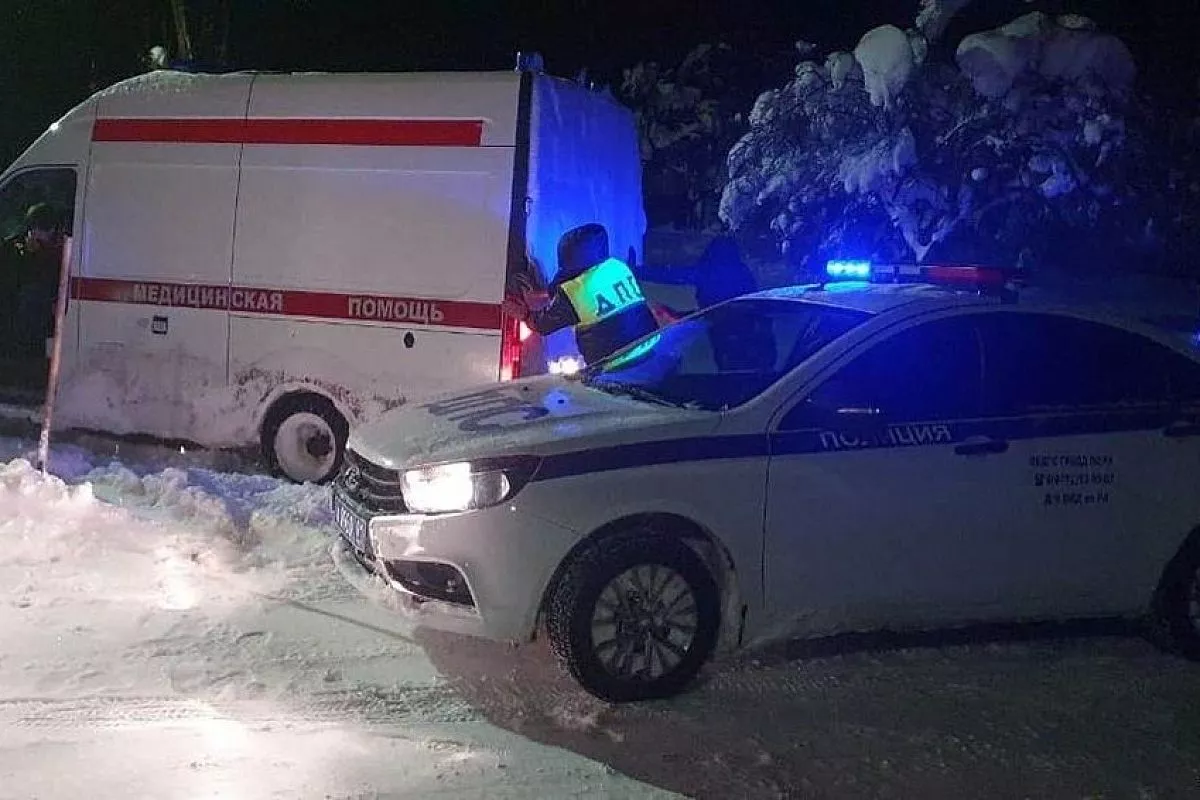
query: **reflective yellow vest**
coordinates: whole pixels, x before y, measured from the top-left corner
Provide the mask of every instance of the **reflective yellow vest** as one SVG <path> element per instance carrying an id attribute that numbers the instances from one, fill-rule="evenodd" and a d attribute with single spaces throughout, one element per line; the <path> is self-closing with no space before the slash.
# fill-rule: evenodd
<path id="1" fill-rule="evenodd" d="M 636 279 L 628 266 L 619 259 L 609 258 L 570 280 L 563 282 L 560 287 L 574 309 L 579 320 L 579 327 L 585 328 L 595 325 L 640 303 L 644 303 L 644 297 Z"/>

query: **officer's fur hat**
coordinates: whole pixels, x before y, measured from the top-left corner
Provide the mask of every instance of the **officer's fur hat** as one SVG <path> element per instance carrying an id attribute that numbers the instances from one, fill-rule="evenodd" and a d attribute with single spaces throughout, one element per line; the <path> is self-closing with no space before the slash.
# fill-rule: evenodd
<path id="1" fill-rule="evenodd" d="M 608 234 L 604 226 L 597 223 L 589 223 L 566 232 L 559 240 L 557 252 L 559 274 L 577 274 L 610 258 Z"/>

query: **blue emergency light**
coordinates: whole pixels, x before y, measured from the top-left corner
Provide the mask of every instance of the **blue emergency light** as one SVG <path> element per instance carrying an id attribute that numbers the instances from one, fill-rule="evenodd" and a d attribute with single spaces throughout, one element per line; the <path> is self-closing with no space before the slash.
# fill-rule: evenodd
<path id="1" fill-rule="evenodd" d="M 829 277 L 834 279 L 857 280 L 869 280 L 871 276 L 872 264 L 867 261 L 841 260 L 832 260 L 827 263 L 826 272 Z"/>

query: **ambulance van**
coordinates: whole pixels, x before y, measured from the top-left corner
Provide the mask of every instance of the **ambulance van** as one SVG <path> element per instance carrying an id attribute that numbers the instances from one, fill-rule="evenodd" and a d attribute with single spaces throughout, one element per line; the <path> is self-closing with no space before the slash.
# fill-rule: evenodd
<path id="1" fill-rule="evenodd" d="M 69 235 L 70 289 L 62 346 L 62 375 L 55 426 L 191 441 L 207 447 L 260 447 L 269 466 L 295 481 L 327 481 L 338 469 L 349 427 L 418 397 L 544 371 L 578 356 L 570 331 L 533 343 L 522 323 L 501 313 L 503 294 L 527 271 L 544 286 L 554 275 L 557 238 L 572 226 L 595 221 L 608 227 L 614 254 L 637 259 L 645 229 L 637 135 L 633 115 L 606 94 L 537 72 L 373 74 L 196 74 L 162 70 L 132 78 L 95 94 L 54 124 L 0 178 L 0 222 L 11 228 L 33 203 L 59 209 Z"/>

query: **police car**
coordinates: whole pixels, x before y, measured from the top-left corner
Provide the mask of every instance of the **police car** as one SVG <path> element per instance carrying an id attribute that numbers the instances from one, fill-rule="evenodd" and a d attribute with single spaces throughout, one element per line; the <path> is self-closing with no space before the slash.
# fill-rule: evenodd
<path id="1" fill-rule="evenodd" d="M 528 640 L 543 629 L 570 673 L 591 693 L 614 702 L 666 696 L 684 689 L 713 653 L 770 637 L 1020 619 L 1149 614 L 1185 656 L 1200 657 L 1200 358 L 1187 338 L 1142 322 L 1033 299 L 1006 271 L 968 267 L 899 267 L 836 261 L 827 283 L 760 292 L 694 314 L 582 371 L 481 388 L 404 408 L 354 433 L 332 497 L 347 564 L 377 574 L 423 624 L 503 640 Z"/>

